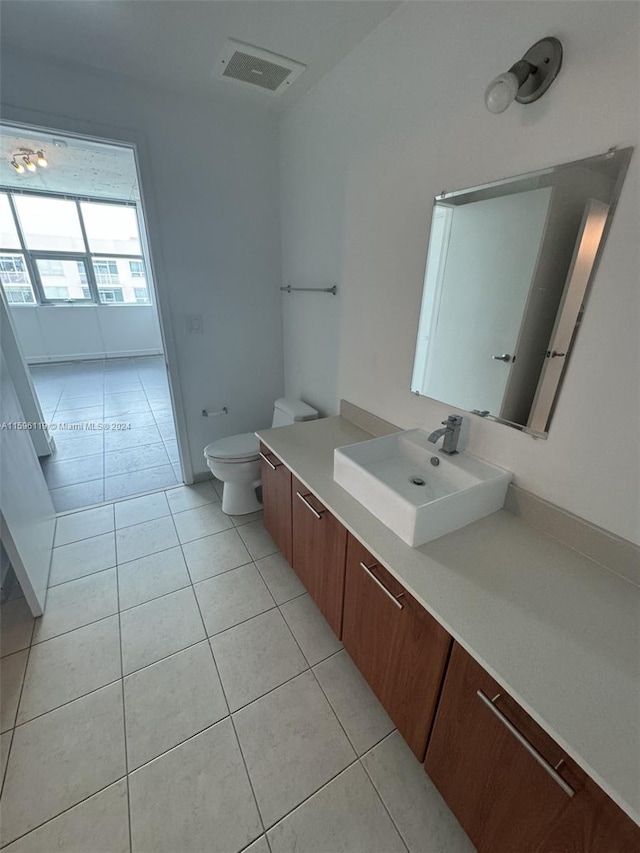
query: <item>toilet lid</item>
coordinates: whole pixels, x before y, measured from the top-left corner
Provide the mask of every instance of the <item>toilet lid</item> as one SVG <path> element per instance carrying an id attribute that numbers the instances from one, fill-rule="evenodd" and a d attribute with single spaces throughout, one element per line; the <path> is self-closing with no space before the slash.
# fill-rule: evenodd
<path id="1" fill-rule="evenodd" d="M 246 433 L 220 439 L 210 444 L 205 448 L 204 453 L 205 457 L 228 461 L 247 461 L 259 458 L 259 442 L 257 436 L 253 433 Z"/>

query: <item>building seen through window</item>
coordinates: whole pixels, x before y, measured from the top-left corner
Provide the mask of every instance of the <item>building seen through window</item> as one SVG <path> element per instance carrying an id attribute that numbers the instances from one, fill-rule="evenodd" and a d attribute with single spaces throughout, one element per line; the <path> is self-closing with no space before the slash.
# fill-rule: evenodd
<path id="1" fill-rule="evenodd" d="M 54 197 L 41 194 L 0 192 L 0 283 L 10 304 L 34 305 L 39 303 L 56 302 L 118 304 L 150 304 L 150 300 L 136 208 L 131 204 Z"/>

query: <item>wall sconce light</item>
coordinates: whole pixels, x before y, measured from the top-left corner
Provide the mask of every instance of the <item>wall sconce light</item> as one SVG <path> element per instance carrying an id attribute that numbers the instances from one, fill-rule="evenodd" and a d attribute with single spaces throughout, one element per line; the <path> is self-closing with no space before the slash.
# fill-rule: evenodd
<path id="1" fill-rule="evenodd" d="M 37 166 L 44 168 L 48 168 L 48 163 L 43 149 L 36 151 L 26 148 L 21 148 L 12 153 L 11 165 L 17 173 L 22 174 L 26 170 L 31 173 L 37 172 Z"/>
<path id="2" fill-rule="evenodd" d="M 504 112 L 513 100 L 523 104 L 529 104 L 540 98 L 549 88 L 561 69 L 563 52 L 561 41 L 554 37 L 547 37 L 535 43 L 524 55 L 522 59 L 517 62 L 505 73 L 501 74 L 490 83 L 485 92 L 485 103 L 488 110 L 496 114 Z"/>

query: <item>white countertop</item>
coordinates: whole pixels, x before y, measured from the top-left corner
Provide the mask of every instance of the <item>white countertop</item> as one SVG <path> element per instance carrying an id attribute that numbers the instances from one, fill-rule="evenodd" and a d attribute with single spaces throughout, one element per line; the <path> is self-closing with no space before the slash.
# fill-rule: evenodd
<path id="1" fill-rule="evenodd" d="M 640 825 L 640 588 L 503 510 L 417 549 L 411 548 L 333 481 L 333 448 L 369 439 L 373 436 L 339 416 L 258 432 L 259 437 L 405 587 L 631 817 Z"/>

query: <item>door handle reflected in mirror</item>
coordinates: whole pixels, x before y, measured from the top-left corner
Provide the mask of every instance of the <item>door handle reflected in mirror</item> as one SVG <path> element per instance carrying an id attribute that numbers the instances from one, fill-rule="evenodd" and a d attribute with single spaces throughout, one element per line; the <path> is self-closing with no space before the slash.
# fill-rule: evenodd
<path id="1" fill-rule="evenodd" d="M 493 355 L 492 358 L 494 360 L 498 360 L 502 361 L 506 363 L 510 362 L 512 360 L 512 356 L 509 354 L 504 354 L 502 355 Z"/>

